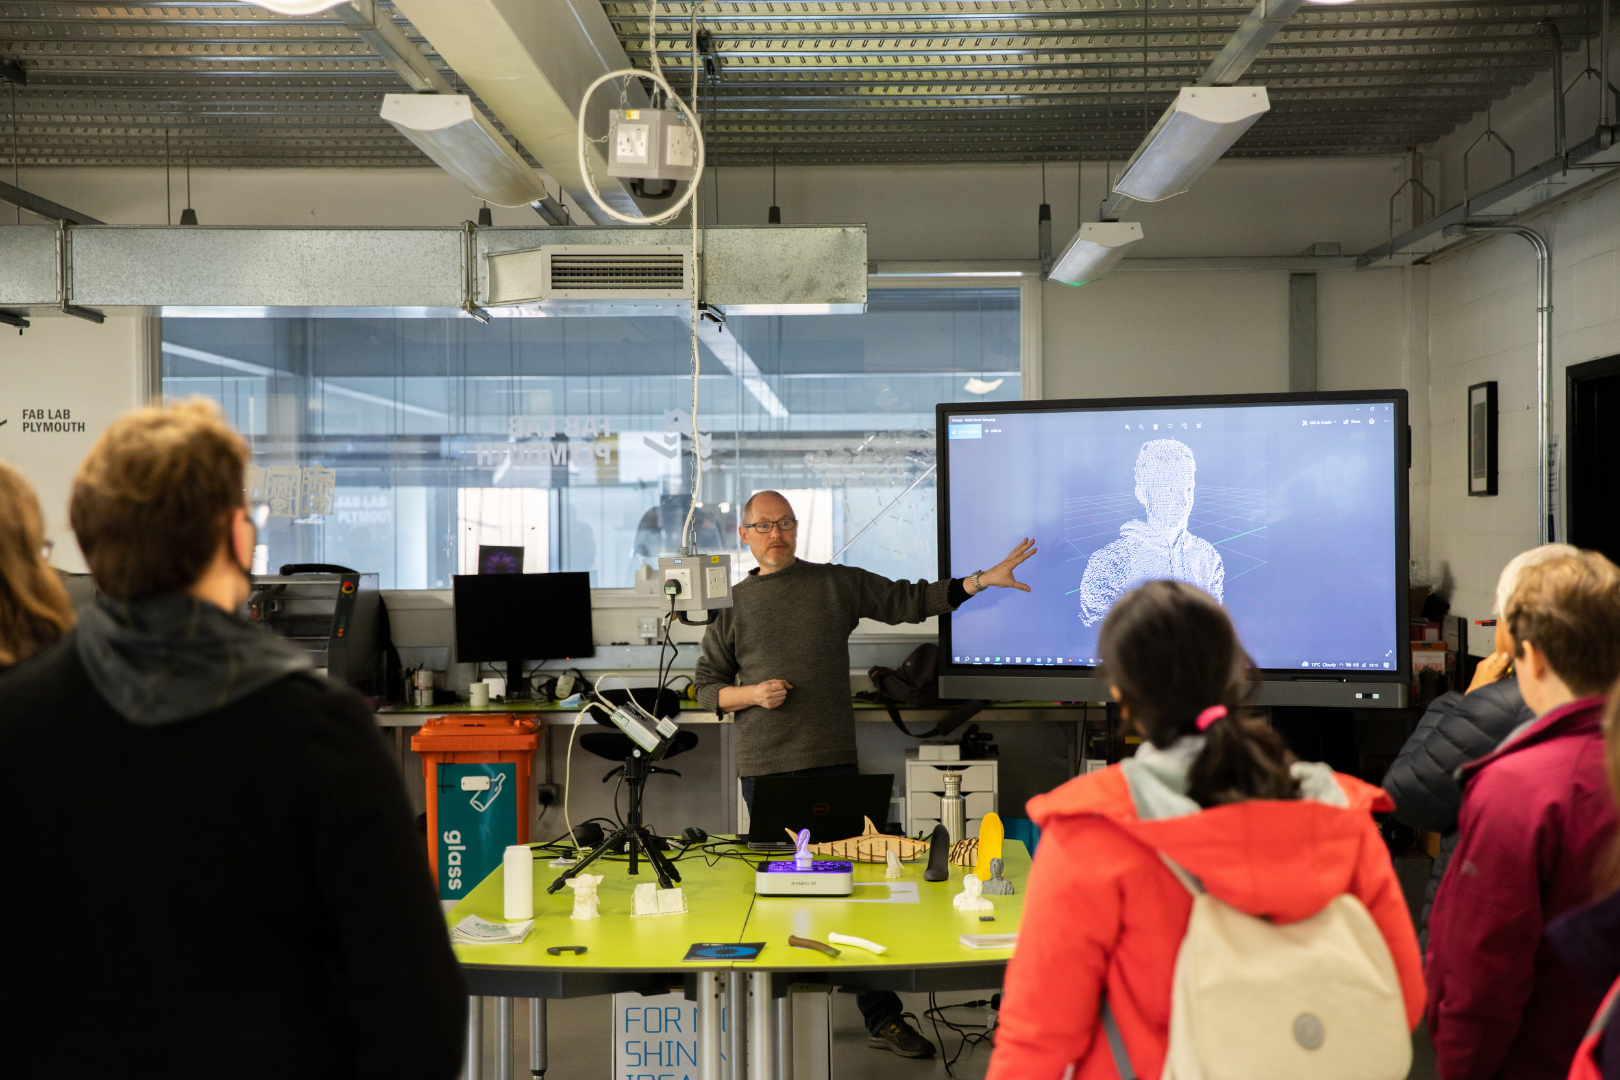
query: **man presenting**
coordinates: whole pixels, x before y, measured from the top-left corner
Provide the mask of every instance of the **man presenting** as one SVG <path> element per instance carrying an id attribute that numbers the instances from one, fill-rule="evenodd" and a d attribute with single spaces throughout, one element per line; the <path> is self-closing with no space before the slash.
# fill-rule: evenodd
<path id="1" fill-rule="evenodd" d="M 1030 590 L 1015 579 L 1014 570 L 1037 551 L 1026 538 L 1000 564 L 962 579 L 934 582 L 895 582 L 855 567 L 804 562 L 796 558 L 797 523 L 791 505 L 776 491 L 755 493 L 744 506 L 740 535 L 760 566 L 734 588 L 732 608 L 720 609 L 705 636 L 695 675 L 697 700 L 707 708 L 735 714 L 736 756 L 743 797 L 751 812 L 755 781 L 761 775 L 852 775 L 858 772 L 847 638 L 863 617 L 891 624 L 918 622 L 952 610 L 981 590 L 992 586 Z M 869 1034 L 869 1045 L 908 1057 L 931 1057 L 934 1046 L 905 1022 L 898 997 L 888 990 L 862 993 L 858 1000 Z"/>

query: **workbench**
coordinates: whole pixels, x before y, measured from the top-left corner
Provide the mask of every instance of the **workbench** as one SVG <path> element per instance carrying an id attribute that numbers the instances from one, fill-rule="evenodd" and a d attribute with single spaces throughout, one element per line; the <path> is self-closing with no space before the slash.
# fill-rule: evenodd
<path id="1" fill-rule="evenodd" d="M 1012 950 L 972 950 L 958 943 L 959 935 L 1018 932 L 1032 861 L 1021 843 L 1005 842 L 1003 876 L 1017 888 L 1016 895 L 992 897 L 993 912 L 958 912 L 952 902 L 970 868 L 952 865 L 948 881 L 924 882 L 925 857 L 905 863 L 900 882 L 886 882 L 883 864 L 855 863 L 856 894 L 851 898 L 755 897 L 752 864 L 728 857 L 708 866 L 696 849 L 677 863 L 689 911 L 680 915 L 630 917 L 633 886 L 655 880 L 647 866 L 632 878 L 624 861 L 598 862 L 592 869 L 603 874 L 597 920 L 572 920 L 573 890 L 544 891 L 564 870 L 538 857 L 534 867 L 535 924 L 522 945 L 455 945 L 471 994 L 464 1080 L 478 1080 L 483 1062 L 483 998 L 495 998 L 496 1080 L 513 1080 L 515 999 L 529 999 L 533 1069 L 545 1070 L 545 1000 L 625 992 L 660 991 L 683 984 L 697 1005 L 700 1066 L 712 1080 L 720 1078 L 721 1009 L 732 1010 L 728 1047 L 735 1080 L 791 1080 L 792 985 L 807 983 L 912 992 L 973 990 L 999 986 Z M 504 871 L 500 866 L 445 915 L 450 926 L 470 914 L 495 922 L 503 921 Z M 684 962 L 689 945 L 703 943 L 765 942 L 764 951 L 753 962 Z M 842 945 L 838 957 L 787 945 L 790 934 L 825 942 L 831 931 L 861 937 L 886 946 L 883 956 Z M 916 903 L 888 900 L 890 883 L 915 892 Z M 588 951 L 550 956 L 547 947 L 582 944 Z"/>

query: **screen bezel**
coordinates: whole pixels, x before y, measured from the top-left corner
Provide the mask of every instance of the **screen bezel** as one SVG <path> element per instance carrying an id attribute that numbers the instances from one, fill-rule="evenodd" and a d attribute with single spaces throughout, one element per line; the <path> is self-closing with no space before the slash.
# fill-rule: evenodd
<path id="1" fill-rule="evenodd" d="M 937 523 L 940 580 L 951 577 L 948 423 L 951 415 L 975 412 L 1018 413 L 1057 412 L 1090 413 L 1148 408 L 1239 407 L 1308 404 L 1391 404 L 1394 409 L 1398 443 L 1394 456 L 1395 519 L 1395 627 L 1397 668 L 1389 672 L 1357 671 L 1353 676 L 1328 672 L 1301 673 L 1298 669 L 1260 668 L 1252 704 L 1398 708 L 1406 706 L 1411 673 L 1409 589 L 1409 537 L 1411 436 L 1405 389 L 1388 390 L 1045 400 L 995 403 L 979 408 L 965 402 L 936 403 Z M 944 698 L 1011 700 L 1108 701 L 1110 696 L 1095 667 L 999 666 L 989 673 L 980 665 L 958 665 L 952 661 L 951 618 L 945 614 L 939 624 L 939 693 Z"/>

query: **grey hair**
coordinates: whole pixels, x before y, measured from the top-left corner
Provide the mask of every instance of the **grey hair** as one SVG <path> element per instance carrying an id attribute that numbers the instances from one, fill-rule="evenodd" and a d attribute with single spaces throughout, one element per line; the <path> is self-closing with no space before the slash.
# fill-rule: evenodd
<path id="1" fill-rule="evenodd" d="M 1501 618 L 1522 574 L 1527 568 L 1550 560 L 1579 554 L 1579 550 L 1571 545 L 1560 543 L 1550 543 L 1529 549 L 1520 553 L 1508 562 L 1501 572 L 1496 589 L 1493 616 Z"/>

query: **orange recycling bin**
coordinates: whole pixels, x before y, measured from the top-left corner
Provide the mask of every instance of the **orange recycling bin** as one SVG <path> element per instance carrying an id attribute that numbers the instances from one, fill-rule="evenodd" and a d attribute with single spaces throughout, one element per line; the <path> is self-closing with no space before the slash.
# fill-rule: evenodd
<path id="1" fill-rule="evenodd" d="M 476 714 L 427 719 L 419 732 L 411 737 L 411 749 L 422 756 L 426 796 L 429 859 L 443 900 L 459 900 L 501 864 L 506 846 L 528 843 L 529 832 L 532 756 L 538 743 L 535 720 L 506 714 Z"/>

